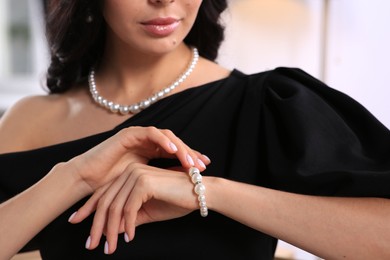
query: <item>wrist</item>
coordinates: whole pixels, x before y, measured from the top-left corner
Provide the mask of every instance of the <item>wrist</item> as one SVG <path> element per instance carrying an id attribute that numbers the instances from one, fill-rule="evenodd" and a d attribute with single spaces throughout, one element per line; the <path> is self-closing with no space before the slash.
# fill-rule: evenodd
<path id="1" fill-rule="evenodd" d="M 59 175 L 64 182 L 70 186 L 75 195 L 81 198 L 82 198 L 90 194 L 94 191 L 92 188 L 85 180 L 80 174 L 76 167 L 73 165 L 72 160 L 68 162 L 64 162 L 56 164 L 52 169 L 50 173 L 57 175 Z"/>
<path id="2" fill-rule="evenodd" d="M 221 187 L 223 187 L 224 183 L 226 180 L 222 178 L 210 176 L 204 176 L 203 178 L 203 182 L 206 187 L 207 204 L 209 209 L 214 211 L 218 211 L 218 203 L 221 192 Z"/>

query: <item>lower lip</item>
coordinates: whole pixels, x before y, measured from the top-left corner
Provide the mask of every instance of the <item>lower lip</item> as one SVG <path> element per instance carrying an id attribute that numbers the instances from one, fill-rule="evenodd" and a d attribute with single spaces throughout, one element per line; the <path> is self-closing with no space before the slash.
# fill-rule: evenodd
<path id="1" fill-rule="evenodd" d="M 178 26 L 179 25 L 179 21 L 177 21 L 171 24 L 163 25 L 147 24 L 143 24 L 143 28 L 150 34 L 157 37 L 163 37 L 168 36 L 174 32 Z"/>

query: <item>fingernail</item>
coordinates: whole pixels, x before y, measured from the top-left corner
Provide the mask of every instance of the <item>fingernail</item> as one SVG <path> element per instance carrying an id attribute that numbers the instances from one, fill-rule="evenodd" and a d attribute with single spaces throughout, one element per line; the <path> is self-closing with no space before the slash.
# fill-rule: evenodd
<path id="1" fill-rule="evenodd" d="M 179 151 L 178 150 L 178 149 L 174 143 L 170 142 L 169 146 L 170 146 L 171 149 L 175 152 Z"/>
<path id="2" fill-rule="evenodd" d="M 194 162 L 192 158 L 188 153 L 186 157 L 188 162 L 191 166 L 194 166 Z"/>
<path id="3" fill-rule="evenodd" d="M 128 244 L 130 241 L 129 237 L 127 233 L 124 233 L 124 239 Z"/>
<path id="4" fill-rule="evenodd" d="M 85 247 L 86 249 L 90 249 L 91 239 L 91 237 L 89 236 L 86 242 Z"/>
<path id="5" fill-rule="evenodd" d="M 105 254 L 109 254 L 109 245 L 107 241 L 106 240 L 104 247 L 104 252 Z"/>
<path id="6" fill-rule="evenodd" d="M 211 161 L 209 157 L 205 155 L 201 155 L 210 163 Z"/>
<path id="7" fill-rule="evenodd" d="M 77 213 L 77 211 L 75 212 L 69 217 L 68 222 L 71 222 L 73 218 L 74 218 Z"/>
<path id="8" fill-rule="evenodd" d="M 206 167 L 206 166 L 203 162 L 202 160 L 198 159 L 197 160 L 199 165 L 201 165 L 201 167 L 205 169 Z"/>

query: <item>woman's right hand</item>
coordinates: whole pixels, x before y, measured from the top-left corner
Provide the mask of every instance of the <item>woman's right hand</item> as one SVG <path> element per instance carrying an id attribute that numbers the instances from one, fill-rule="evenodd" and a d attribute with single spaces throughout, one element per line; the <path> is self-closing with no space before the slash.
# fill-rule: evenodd
<path id="1" fill-rule="evenodd" d="M 152 127 L 130 127 L 124 129 L 88 151 L 68 161 L 74 166 L 76 178 L 81 178 L 86 185 L 89 193 L 93 193 L 95 190 L 111 181 L 122 174 L 128 165 L 134 163 L 140 163 L 147 164 L 148 161 L 155 158 L 177 158 L 185 169 L 194 166 L 204 170 L 206 164 L 210 163 L 209 159 L 197 151 L 190 148 L 177 137 L 169 130 L 163 130 Z"/>
<path id="2" fill-rule="evenodd" d="M 90 250 L 94 249 L 98 246 L 104 233 L 106 240 L 104 251 L 107 254 L 111 254 L 116 250 L 118 238 L 118 234 L 125 233 L 124 237 L 127 243 L 134 239 L 136 227 L 144 224 L 179 218 L 186 215 L 195 210 L 199 209 L 199 202 L 194 190 L 194 185 L 189 176 L 186 169 L 179 168 L 169 169 L 163 169 L 143 164 L 134 163 L 129 165 L 122 175 L 108 184 L 98 189 L 78 211 L 73 214 L 69 219 L 70 223 L 75 224 L 79 223 L 95 212 L 91 229 L 90 234 L 86 242 L 86 248 Z"/>

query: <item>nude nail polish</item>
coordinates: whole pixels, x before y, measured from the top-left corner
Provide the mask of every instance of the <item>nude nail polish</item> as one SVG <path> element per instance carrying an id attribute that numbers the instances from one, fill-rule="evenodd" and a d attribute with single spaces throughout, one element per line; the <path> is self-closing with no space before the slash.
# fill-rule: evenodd
<path id="1" fill-rule="evenodd" d="M 90 249 L 91 239 L 91 237 L 89 236 L 85 244 L 85 248 L 88 249 Z"/>
<path id="2" fill-rule="evenodd" d="M 178 149 L 175 144 L 171 142 L 169 145 L 174 152 L 177 152 L 178 150 Z"/>
<path id="3" fill-rule="evenodd" d="M 188 153 L 186 157 L 188 162 L 191 166 L 194 166 L 194 162 L 192 158 Z"/>
<path id="4" fill-rule="evenodd" d="M 202 156 L 210 163 L 211 161 L 209 157 L 203 154 Z"/>
<path id="5" fill-rule="evenodd" d="M 206 165 L 204 164 L 202 160 L 198 159 L 197 159 L 199 166 L 200 164 L 202 168 L 206 169 Z"/>
<path id="6" fill-rule="evenodd" d="M 124 238 L 125 242 L 129 243 L 130 241 L 130 239 L 127 233 L 124 233 Z"/>
<path id="7" fill-rule="evenodd" d="M 109 245 L 107 241 L 106 240 L 104 247 L 104 253 L 107 254 L 109 253 Z"/>
<path id="8" fill-rule="evenodd" d="M 77 211 L 75 212 L 69 217 L 68 222 L 71 222 L 73 218 L 74 218 L 77 213 Z"/>

